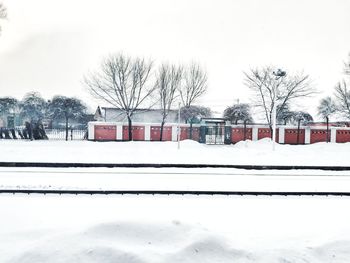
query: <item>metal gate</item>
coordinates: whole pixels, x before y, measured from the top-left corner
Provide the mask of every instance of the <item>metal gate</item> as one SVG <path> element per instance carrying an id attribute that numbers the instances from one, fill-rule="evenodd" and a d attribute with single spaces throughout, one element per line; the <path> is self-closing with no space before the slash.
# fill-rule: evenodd
<path id="1" fill-rule="evenodd" d="M 220 126 L 216 125 L 218 126 L 207 126 L 205 129 L 205 136 L 206 134 L 205 140 L 206 144 L 224 144 L 225 133 L 224 130 L 224 126 Z"/>

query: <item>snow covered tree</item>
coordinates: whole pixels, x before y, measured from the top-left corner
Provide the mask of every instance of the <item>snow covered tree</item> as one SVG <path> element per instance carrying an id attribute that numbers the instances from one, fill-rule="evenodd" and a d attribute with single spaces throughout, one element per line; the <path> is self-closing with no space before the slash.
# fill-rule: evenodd
<path id="1" fill-rule="evenodd" d="M 136 110 L 146 103 L 156 89 L 156 85 L 148 83 L 151 73 L 153 63 L 136 57 L 136 59 L 120 54 L 116 55 L 111 55 L 102 62 L 100 70 L 85 76 L 84 81 L 85 84 L 93 96 L 106 102 L 123 111 L 128 120 L 128 139 L 132 141 L 132 117 Z"/>
<path id="2" fill-rule="evenodd" d="M 83 118 L 86 110 L 86 106 L 84 105 L 82 101 L 76 98 L 71 98 L 63 96 L 55 96 L 49 104 L 48 107 L 50 116 L 54 119 L 59 119 L 63 118 L 65 119 L 66 141 L 68 140 L 68 136 L 69 120 L 74 119 L 78 119 Z"/>
<path id="3" fill-rule="evenodd" d="M 12 97 L 3 97 L 1 98 L 0 99 L 0 116 L 4 114 L 7 114 L 15 110 L 18 106 L 18 100 Z"/>
<path id="4" fill-rule="evenodd" d="M 326 120 L 327 130 L 327 142 L 329 142 L 329 120 L 330 116 L 334 114 L 337 110 L 337 107 L 335 103 L 332 99 L 332 98 L 328 96 L 329 97 L 324 98 L 321 100 L 317 110 L 318 110 L 318 115 L 322 117 L 322 118 Z"/>
<path id="5" fill-rule="evenodd" d="M 207 73 L 197 64 L 193 63 L 185 70 L 184 75 L 184 85 L 181 85 L 179 89 L 180 96 L 182 103 L 183 107 L 189 107 L 200 97 L 207 91 Z"/>
<path id="6" fill-rule="evenodd" d="M 194 106 L 185 106 L 180 109 L 180 117 L 184 119 L 186 123 L 190 123 L 190 139 L 192 139 L 192 127 L 194 123 L 199 123 L 201 118 L 206 117 L 211 117 L 212 115 L 210 108 L 201 106 L 197 106 L 193 105 Z"/>
<path id="7" fill-rule="evenodd" d="M 288 74 L 282 77 L 277 77 L 271 67 L 265 67 L 258 69 L 252 69 L 248 72 L 245 72 L 245 84 L 252 92 L 254 96 L 253 102 L 255 106 L 261 109 L 270 128 L 272 136 L 272 115 L 275 101 L 280 107 L 276 111 L 277 120 L 286 104 L 291 105 L 295 100 L 313 95 L 316 91 L 311 86 L 309 76 L 301 73 L 299 74 Z"/>
<path id="8" fill-rule="evenodd" d="M 157 79 L 156 83 L 157 91 L 159 95 L 160 105 L 162 117 L 161 127 L 160 132 L 160 141 L 162 141 L 164 124 L 176 98 L 176 93 L 179 88 L 181 84 L 182 74 L 182 68 L 178 68 L 174 65 L 170 66 L 165 64 L 161 65 L 161 66 L 157 75 Z"/>
<path id="9" fill-rule="evenodd" d="M 181 117 L 185 120 L 186 123 L 198 123 L 202 117 L 211 117 L 212 114 L 210 108 L 201 106 L 197 106 L 193 105 L 194 106 L 187 106 L 183 107 L 180 109 L 180 113 Z"/>
<path id="10" fill-rule="evenodd" d="M 293 116 L 292 118 L 295 123 L 297 123 L 305 125 L 308 123 L 313 121 L 313 119 L 312 115 L 307 112 L 301 111 L 294 111 L 292 112 Z"/>
<path id="11" fill-rule="evenodd" d="M 241 121 L 242 122 L 253 122 L 253 119 L 251 115 L 250 108 L 250 104 L 240 103 L 239 104 L 235 104 L 232 106 L 227 107 L 224 111 L 223 116 L 225 118 L 229 119 L 232 123 L 237 124 Z"/>
<path id="12" fill-rule="evenodd" d="M 319 105 L 317 109 L 318 113 L 318 115 L 324 119 L 329 119 L 330 116 L 334 114 L 337 110 L 336 104 L 335 103 L 329 95 L 328 97 L 326 97 L 321 100 Z"/>
<path id="13" fill-rule="evenodd" d="M 43 99 L 39 93 L 35 92 L 30 92 L 25 95 L 23 99 L 20 103 L 21 112 L 21 116 L 28 119 L 31 122 L 39 122 L 44 118 L 47 108 L 47 102 Z"/>
<path id="14" fill-rule="evenodd" d="M 277 105 L 277 112 L 279 112 L 278 116 L 277 117 L 277 123 L 284 124 L 282 125 L 287 125 L 287 123 L 291 122 L 293 119 L 294 112 L 290 110 L 289 105 L 287 104 L 285 104 L 282 108 L 281 105 Z"/>
<path id="15" fill-rule="evenodd" d="M 300 132 L 300 126 L 301 124 L 305 125 L 308 123 L 313 121 L 313 117 L 309 113 L 302 111 L 296 111 L 291 113 L 293 114 L 292 119 L 292 120 L 297 123 L 297 142 L 295 143 L 299 144 Z"/>
<path id="16" fill-rule="evenodd" d="M 47 104 L 45 100 L 41 97 L 39 93 L 35 92 L 31 92 L 26 94 L 22 101 L 20 103 L 20 114 L 23 118 L 27 119 L 26 124 L 26 132 L 31 140 L 33 139 L 47 139 L 47 137 L 42 124 L 42 120 L 45 116 L 47 112 Z"/>
<path id="17" fill-rule="evenodd" d="M 14 98 L 10 97 L 4 97 L 0 98 L 0 119 L 6 120 L 7 124 L 7 127 L 9 127 L 13 128 L 15 125 L 15 118 L 14 114 L 17 113 L 18 107 L 18 100 Z M 10 117 L 11 119 L 11 120 L 9 119 Z M 1 138 L 1 134 L 0 136 Z"/>

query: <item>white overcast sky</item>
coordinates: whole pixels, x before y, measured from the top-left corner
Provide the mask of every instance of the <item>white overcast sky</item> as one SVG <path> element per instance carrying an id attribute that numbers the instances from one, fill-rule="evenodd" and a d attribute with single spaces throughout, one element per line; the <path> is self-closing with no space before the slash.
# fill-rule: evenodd
<path id="1" fill-rule="evenodd" d="M 3 29 L 0 38 L 0 96 L 14 96 L 21 99 L 28 91 L 39 91 L 44 98 L 48 99 L 57 94 L 79 97 L 93 108 L 99 103 L 93 100 L 81 83 L 82 77 L 90 70 L 96 69 L 104 56 L 121 51 L 132 56 L 141 56 L 152 59 L 156 62 L 186 63 L 197 61 L 207 69 L 209 80 L 209 91 L 199 102 L 220 111 L 238 99 L 242 102 L 249 102 L 251 94 L 243 84 L 243 72 L 256 67 L 267 65 L 283 68 L 291 74 L 296 71 L 303 71 L 311 76 L 314 86 L 322 92 L 317 97 L 300 104 L 303 109 L 314 112 L 320 98 L 332 94 L 334 85 L 343 78 L 343 64 L 347 59 L 350 49 L 350 0 L 344 0 L 148 0 L 97 0 L 1 0 L 8 8 L 8 20 L 1 22 Z"/>

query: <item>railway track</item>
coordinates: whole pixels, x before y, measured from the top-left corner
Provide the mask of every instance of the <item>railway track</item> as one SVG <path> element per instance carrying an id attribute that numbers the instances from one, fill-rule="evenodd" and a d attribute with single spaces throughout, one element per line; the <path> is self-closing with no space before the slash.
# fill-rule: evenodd
<path id="1" fill-rule="evenodd" d="M 102 164 L 83 164 L 81 168 L 76 162 L 72 168 L 72 163 L 29 163 L 11 163 L 8 167 L 1 163 L 2 168 L 0 172 L 0 194 L 30 194 L 83 195 L 215 195 L 238 196 L 350 196 L 350 173 L 343 168 L 332 172 L 328 168 L 315 171 L 318 167 L 312 167 L 314 170 L 306 171 L 311 167 L 304 167 L 300 170 L 285 171 L 296 167 L 290 166 L 280 170 L 270 166 L 261 166 L 255 171 L 249 168 L 245 170 L 242 166 L 219 166 L 199 167 L 195 165 L 158 164 L 154 166 L 150 164 L 109 164 L 108 169 Z M 147 167 L 149 169 L 138 169 Z"/>
<path id="2" fill-rule="evenodd" d="M 289 165 L 291 166 L 283 165 L 241 165 L 219 164 L 185 164 L 175 163 L 171 164 L 151 163 L 60 163 L 38 162 L 0 162 L 0 167 L 16 167 L 55 168 L 231 168 L 235 169 L 256 170 L 314 170 L 337 171 L 350 171 L 350 166 L 303 166 Z"/>
<path id="3" fill-rule="evenodd" d="M 47 195 L 51 194 L 62 195 L 195 195 L 199 196 L 206 195 L 242 196 L 350 196 L 350 192 L 307 192 L 299 191 L 292 192 L 258 191 L 192 191 L 170 190 L 55 190 L 33 189 L 0 189 L 0 194 L 40 194 Z"/>

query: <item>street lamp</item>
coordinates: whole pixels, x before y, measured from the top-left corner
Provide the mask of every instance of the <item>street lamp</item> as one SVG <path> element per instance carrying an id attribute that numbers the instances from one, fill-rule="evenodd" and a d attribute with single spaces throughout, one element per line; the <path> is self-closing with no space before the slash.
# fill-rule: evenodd
<path id="1" fill-rule="evenodd" d="M 178 108 L 178 120 L 177 135 L 177 148 L 179 151 L 180 147 L 181 130 L 180 127 L 180 120 L 181 104 L 179 101 Z"/>
<path id="2" fill-rule="evenodd" d="M 272 141 L 273 151 L 275 150 L 276 132 L 276 117 L 277 119 L 276 113 L 277 109 L 276 100 L 277 94 L 276 85 L 274 85 L 273 88 L 274 95 L 273 100 L 273 108 L 272 117 L 273 121 L 272 134 L 273 134 Z M 277 80 L 286 76 L 286 72 L 281 70 L 281 69 L 276 70 L 278 71 L 273 71 L 273 75 L 277 76 L 276 77 L 275 80 Z"/>

